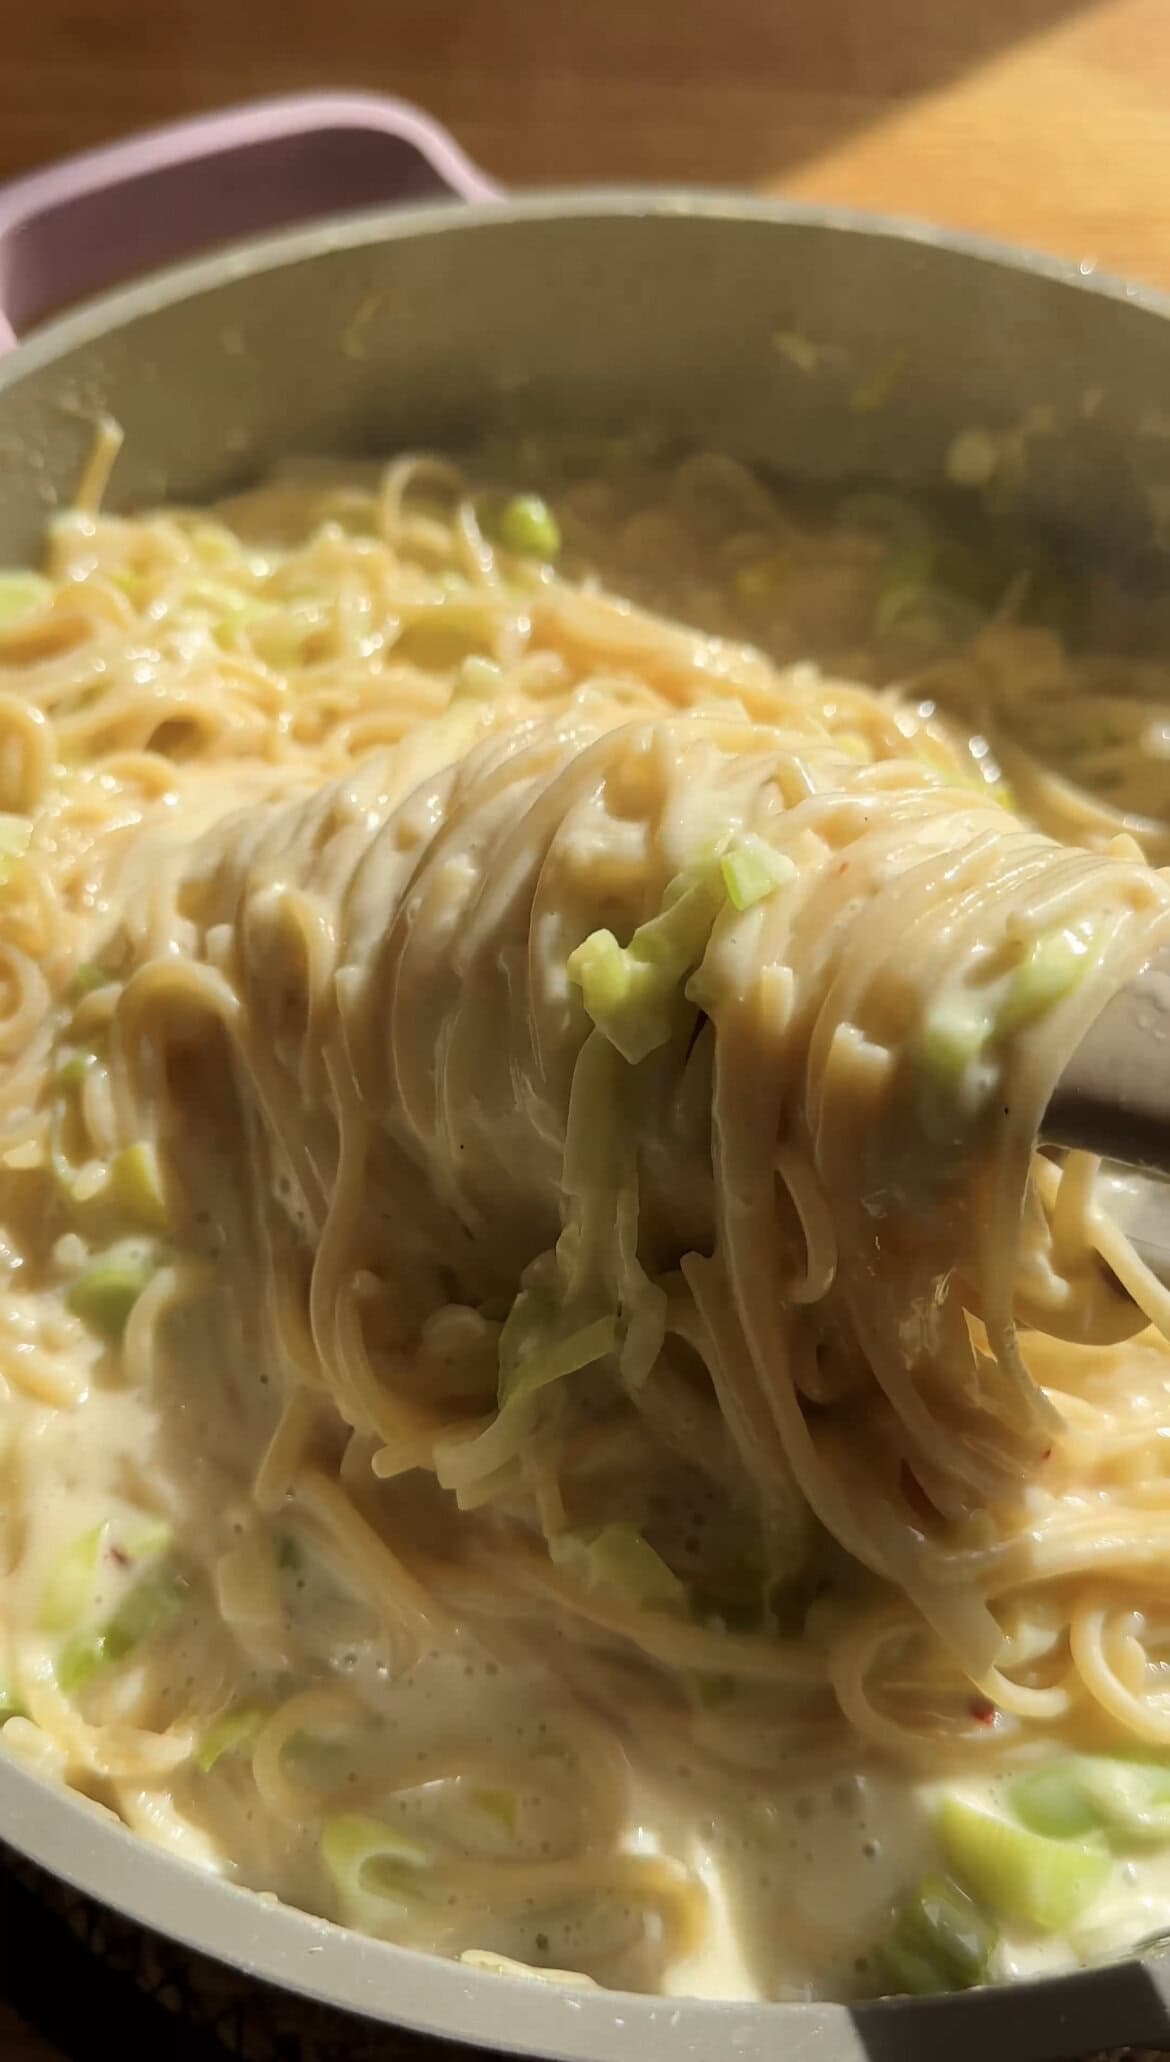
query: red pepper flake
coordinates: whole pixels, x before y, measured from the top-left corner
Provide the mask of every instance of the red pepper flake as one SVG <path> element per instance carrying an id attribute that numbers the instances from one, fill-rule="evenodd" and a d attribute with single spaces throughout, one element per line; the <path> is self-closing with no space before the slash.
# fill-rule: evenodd
<path id="1" fill-rule="evenodd" d="M 971 1717 L 979 1724 L 992 1727 L 996 1722 L 998 1714 L 996 1706 L 986 1696 L 975 1696 L 970 1700 L 968 1708 Z"/>
<path id="2" fill-rule="evenodd" d="M 848 870 L 849 864 L 849 860 L 843 860 L 837 865 L 836 872 L 838 876 L 842 875 Z"/>
<path id="3" fill-rule="evenodd" d="M 1051 1458 L 1053 1450 L 1051 1446 L 1044 1450 L 1040 1456 L 1041 1462 L 1046 1462 Z"/>
<path id="4" fill-rule="evenodd" d="M 108 1549 L 109 1557 L 118 1567 L 127 1568 L 132 1565 L 130 1556 L 119 1544 L 111 1543 Z"/>

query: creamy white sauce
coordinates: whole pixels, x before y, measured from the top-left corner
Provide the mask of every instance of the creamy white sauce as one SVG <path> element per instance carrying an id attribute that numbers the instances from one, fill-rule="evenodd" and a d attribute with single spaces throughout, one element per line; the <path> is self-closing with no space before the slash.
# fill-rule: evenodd
<path id="1" fill-rule="evenodd" d="M 981 609 L 939 592 L 921 524 L 896 507 L 805 525 L 728 460 L 666 466 L 642 489 L 570 479 L 561 510 L 599 564 L 667 613 L 694 602 L 710 637 L 503 554 L 502 577 L 465 480 L 425 459 L 375 505 L 364 477 L 260 497 L 261 554 L 198 519 L 68 524 L 58 538 L 60 589 L 28 652 L 0 628 L 0 672 L 37 696 L 43 723 L 0 708 L 0 816 L 31 823 L 48 898 L 0 902 L 5 977 L 29 1017 L 0 1066 L 0 1607 L 6 1750 L 115 1811 L 144 1838 L 255 1890 L 411 1945 L 688 1997 L 870 1996 L 880 1984 L 877 1955 L 916 1883 L 949 1867 L 934 1827 L 945 1796 L 1011 1816 L 1010 1775 L 1021 1755 L 1057 1760 L 1070 1743 L 995 1713 L 997 1762 L 974 1745 L 936 1780 L 928 1749 L 972 1724 L 974 1672 L 920 1639 L 915 1585 L 950 1489 L 975 1554 L 1003 1527 L 1042 1554 L 1061 1524 L 1129 1522 L 1170 1432 L 1170 1365 L 1160 1340 L 1112 1349 L 1119 1304 L 1074 1213 L 1069 1281 L 1032 1223 L 1029 1288 L 1108 1336 L 1074 1396 L 1074 1456 L 1033 1439 L 994 1515 L 935 1466 L 941 1493 L 894 1466 L 867 1547 L 914 1546 L 881 1594 L 906 1613 L 907 1677 L 847 1725 L 825 1681 L 772 1675 L 759 1653 L 789 1639 L 768 1619 L 731 1689 L 723 1678 L 730 1606 L 794 1579 L 753 1503 L 752 1442 L 777 1435 L 766 1412 L 735 1445 L 695 1344 L 666 1367 L 672 1386 L 615 1417 L 616 1331 L 571 1369 L 578 1477 L 538 1437 L 454 1488 L 441 1476 L 495 1427 L 505 1312 L 555 1280 L 581 992 L 567 947 L 612 925 L 631 936 L 729 832 L 782 843 L 791 811 L 804 823 L 771 886 L 807 874 L 822 902 L 733 901 L 678 975 L 708 980 L 689 1043 L 644 1129 L 635 1199 L 654 1259 L 618 1250 L 623 1324 L 660 1329 L 681 1259 L 712 1248 L 711 1024 L 748 992 L 759 1006 L 739 1064 L 781 1053 L 807 977 L 842 936 L 865 950 L 868 910 L 918 868 L 943 898 L 957 850 L 1019 834 L 1020 866 L 1041 866 L 997 771 L 1016 752 L 1021 808 L 1100 851 L 1123 822 L 1149 816 L 1152 855 L 1166 836 L 1138 715 L 1118 745 L 1090 667 L 1066 772 L 1122 754 L 1108 798 L 1069 804 L 1011 728 L 1059 724 L 1073 662 L 1052 634 L 1014 621 L 1006 600 L 966 657 Z M 862 1395 L 861 1467 L 837 1484 L 838 1541 L 798 1613 L 804 1658 L 829 1659 L 879 1587 L 840 1543 L 899 1436 L 864 1356 L 893 1342 L 900 1376 L 940 1351 L 958 1235 L 932 1185 L 958 1130 L 999 1098 L 1004 1016 L 1031 935 L 1026 905 L 986 966 L 982 941 L 926 990 L 926 1031 L 972 1047 L 926 1111 L 898 1118 L 898 1072 L 918 1053 L 899 953 L 822 1057 L 842 1181 L 794 1151 L 793 1192 L 767 1229 L 799 1310 L 820 1303 L 852 1259 L 862 1334 L 842 1298 L 814 1343 L 793 1326 L 809 1419 Z M 1001 1925 L 988 1976 L 1027 1976 L 1113 1955 L 1170 1926 L 1170 1844 L 1118 1853 L 1102 1894 L 1066 1933 Z M 149 1230 L 150 1270 L 113 1338 L 69 1305 L 122 1224 L 101 1197 L 127 1144 L 156 1151 L 170 1191 Z M 636 1576 L 565 1598 L 562 1535 L 624 1525 L 649 1479 Z M 1056 1604 L 1024 1596 L 1013 1667 L 1056 1671 L 1073 1608 L 1056 1577 Z M 1131 854 L 1086 888 L 1116 921 L 1157 921 L 1163 889 Z M 1126 1650 L 1126 1687 L 1156 1704 L 1163 1650 L 1157 1618 Z M 953 1585 L 964 1633 L 989 1667 L 997 1632 L 977 1583 Z M 511 831 L 561 788 L 554 859 Z M 605 1238 L 630 1197 L 615 1148 L 600 1177 Z M 1076 1356 L 1042 1325 L 1038 1382 L 1057 1386 Z M 597 1096 L 574 1151 L 606 1158 L 608 1106 Z M 982 431 L 951 453 L 956 478 L 987 474 Z M 900 679 L 925 669 L 913 698 L 883 698 L 850 678 Z M 124 977 L 143 969 L 166 990 L 158 1024 Z M 808 373 L 822 354 L 782 333 L 776 343 Z M 963 1312 L 955 1365 L 978 1387 Z M 802 660 L 778 673 L 743 636 Z"/>

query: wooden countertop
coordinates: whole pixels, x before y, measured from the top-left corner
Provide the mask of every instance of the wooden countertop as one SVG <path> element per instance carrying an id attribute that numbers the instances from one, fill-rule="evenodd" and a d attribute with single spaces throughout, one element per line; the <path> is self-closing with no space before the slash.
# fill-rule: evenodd
<path id="1" fill-rule="evenodd" d="M 219 0 L 14 0 L 0 71 L 0 177 L 137 127 L 256 95 L 326 85 L 358 85 L 413 97 L 447 121 L 473 155 L 503 180 L 523 184 L 615 178 L 731 183 L 918 214 L 1066 253 L 1170 285 L 1170 7 L 1167 0 Z"/>
<path id="2" fill-rule="evenodd" d="M 147 124 L 267 93 L 339 84 L 396 92 L 429 107 L 492 174 L 516 184 L 615 179 L 731 184 L 924 216 L 1096 262 L 1170 287 L 1170 0 L 684 0 L 263 0 L 15 0 L 0 69 L 0 179 Z M 0 2006 L 0 2053 L 10 2062 L 61 2061 Z"/>

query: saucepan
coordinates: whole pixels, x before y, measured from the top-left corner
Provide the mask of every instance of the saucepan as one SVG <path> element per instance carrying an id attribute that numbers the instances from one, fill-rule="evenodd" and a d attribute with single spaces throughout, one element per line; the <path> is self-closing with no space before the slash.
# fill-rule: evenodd
<path id="1" fill-rule="evenodd" d="M 1001 484 L 1090 558 L 1120 552 L 1156 576 L 1170 505 L 1170 301 L 1080 267 L 838 210 L 677 191 L 596 191 L 505 198 L 432 121 L 404 104 L 352 95 L 272 103 L 180 126 L 77 159 L 0 192 L 0 562 L 35 555 L 47 516 L 70 499 L 103 412 L 126 431 L 110 497 L 116 506 L 215 496 L 292 453 L 367 454 L 462 441 L 500 421 L 601 431 L 644 421 L 813 481 L 859 476 L 959 492 Z M 1170 2045 L 1170 1960 L 1151 1956 L 1071 1976 L 940 2000 L 753 2005 L 574 1991 L 482 1973 L 351 1935 L 204 1874 L 133 1838 L 96 1807 L 45 1784 L 0 1753 L 0 1838 L 91 1896 L 203 1953 L 347 2011 L 513 2054 L 586 2062 L 924 2062 L 1069 2056 L 1127 2043 Z M 99 288 L 144 272 L 146 281 L 91 299 Z"/>

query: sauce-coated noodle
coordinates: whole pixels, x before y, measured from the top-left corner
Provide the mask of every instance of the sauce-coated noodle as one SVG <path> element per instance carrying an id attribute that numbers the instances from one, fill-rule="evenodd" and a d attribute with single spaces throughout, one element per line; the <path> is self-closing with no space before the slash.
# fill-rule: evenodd
<path id="1" fill-rule="evenodd" d="M 550 505 L 425 457 L 366 473 L 307 469 L 220 510 L 109 518 L 84 505 L 53 527 L 47 576 L 0 577 L 0 1460 L 4 1473 L 0 1614 L 7 1746 L 111 1805 L 146 1837 L 363 1929 L 498 1968 L 521 1963 L 646 1989 L 845 1994 L 922 1977 L 924 1950 L 870 1960 L 935 1846 L 938 1798 L 1003 1805 L 1018 1770 L 1170 1739 L 1164 1672 L 1170 1653 L 1170 1303 L 1107 1216 L 1088 1160 L 1039 1158 L 1034 1135 L 1056 1075 L 1106 998 L 1170 937 L 1165 761 L 1150 742 L 1170 703 L 1170 675 L 1145 663 L 1074 657 L 1058 631 L 1027 620 L 1028 577 L 981 601 L 949 591 L 909 513 L 873 497 L 803 516 L 728 459 L 668 461 L 629 439 L 551 459 Z M 943 1814 L 947 1863 L 996 1910 L 991 1974 L 1076 1959 L 1078 1911 L 1046 1924 L 985 1884 Z M 1170 1886 L 1156 1837 L 1127 1865 L 1138 1936 Z"/>

